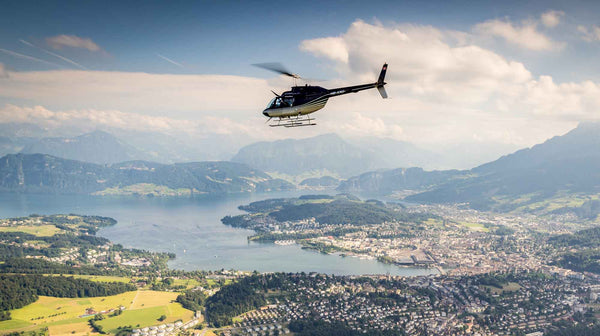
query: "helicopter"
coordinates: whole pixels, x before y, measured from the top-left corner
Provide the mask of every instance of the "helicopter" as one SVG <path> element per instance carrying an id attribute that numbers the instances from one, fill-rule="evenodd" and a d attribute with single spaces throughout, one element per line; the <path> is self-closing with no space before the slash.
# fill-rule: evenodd
<path id="1" fill-rule="evenodd" d="M 265 116 L 269 118 L 267 121 L 271 127 L 289 127 L 312 126 L 316 125 L 315 118 L 310 117 L 310 114 L 322 109 L 326 104 L 329 98 L 350 93 L 355 93 L 364 90 L 376 88 L 384 99 L 388 97 L 384 87 L 387 83 L 384 81 L 388 63 L 384 63 L 378 78 L 376 82 L 352 86 L 328 89 L 318 86 L 312 86 L 307 84 L 303 86 L 292 86 L 290 91 L 286 91 L 279 95 L 276 92 L 272 91 L 275 96 L 269 103 L 262 113 Z M 294 78 L 294 80 L 303 79 L 299 75 L 289 72 L 280 63 L 262 63 L 253 65 L 290 77 Z M 277 121 L 270 123 L 274 117 Z"/>

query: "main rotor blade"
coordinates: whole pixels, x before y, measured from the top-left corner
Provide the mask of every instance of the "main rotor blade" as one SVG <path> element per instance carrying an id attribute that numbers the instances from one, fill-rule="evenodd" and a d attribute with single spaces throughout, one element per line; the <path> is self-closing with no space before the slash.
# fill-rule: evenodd
<path id="1" fill-rule="evenodd" d="M 254 66 L 268 70 L 284 75 L 295 78 L 299 79 L 301 78 L 299 75 L 292 73 L 285 68 L 281 63 L 260 63 L 256 64 L 253 64 Z"/>
<path id="2" fill-rule="evenodd" d="M 281 96 L 272 90 L 271 91 L 276 97 L 280 97 Z"/>

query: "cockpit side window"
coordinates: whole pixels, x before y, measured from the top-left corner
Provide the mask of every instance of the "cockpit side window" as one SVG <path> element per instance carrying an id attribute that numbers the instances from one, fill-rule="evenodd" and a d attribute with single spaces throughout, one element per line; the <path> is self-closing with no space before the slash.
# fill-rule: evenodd
<path id="1" fill-rule="evenodd" d="M 284 97 L 284 103 L 288 106 L 293 106 L 294 101 L 294 97 Z"/>

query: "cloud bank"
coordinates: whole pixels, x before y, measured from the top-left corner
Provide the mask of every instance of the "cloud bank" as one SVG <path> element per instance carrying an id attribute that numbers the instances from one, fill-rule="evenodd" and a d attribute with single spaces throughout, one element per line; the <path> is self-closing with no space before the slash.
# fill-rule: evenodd
<path id="1" fill-rule="evenodd" d="M 538 20 L 526 20 L 518 24 L 514 23 L 507 19 L 505 20 L 493 19 L 478 24 L 473 27 L 473 31 L 477 34 L 484 36 L 501 38 L 510 44 L 516 45 L 521 48 L 536 51 L 560 50 L 564 47 L 564 43 L 558 42 L 553 40 L 538 29 Z M 550 11 L 543 14 L 540 20 L 543 26 L 550 28 L 557 26 L 560 22 L 560 17 L 565 13 L 557 11 Z"/>
<path id="2" fill-rule="evenodd" d="M 476 44 L 479 36 L 487 34 L 536 51 L 555 50 L 561 44 L 542 34 L 541 27 L 552 28 L 560 24 L 563 12 L 546 12 L 537 20 L 516 24 L 507 20 L 489 20 L 475 26 L 468 32 L 444 30 L 431 26 L 404 24 L 372 24 L 357 19 L 342 35 L 305 40 L 298 46 L 302 51 L 310 53 L 338 71 L 342 79 L 321 85 L 327 88 L 374 81 L 383 62 L 388 62 L 387 89 L 391 98 L 383 101 L 375 90 L 331 99 L 325 109 L 316 113 L 317 127 L 294 129 L 275 129 L 267 127 L 260 112 L 272 97 L 271 88 L 281 93 L 291 83 L 280 78 L 269 80 L 237 76 L 209 75 L 180 75 L 78 70 L 15 72 L 0 69 L 6 76 L 0 79 L 0 103 L 5 106 L 0 113 L 0 122 L 35 122 L 46 127 L 103 125 L 112 127 L 155 130 L 168 133 L 213 134 L 244 134 L 249 139 L 271 139 L 289 137 L 305 137 L 332 131 L 347 136 L 382 136 L 426 144 L 480 141 L 521 145 L 531 145 L 567 131 L 583 120 L 597 119 L 600 108 L 600 85 L 594 81 L 572 82 L 558 82 L 547 74 L 535 74 L 522 63 Z"/>

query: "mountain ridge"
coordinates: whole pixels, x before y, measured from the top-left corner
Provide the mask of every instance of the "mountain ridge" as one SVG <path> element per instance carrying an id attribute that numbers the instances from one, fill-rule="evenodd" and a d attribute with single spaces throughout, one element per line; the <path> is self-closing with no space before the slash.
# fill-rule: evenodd
<path id="1" fill-rule="evenodd" d="M 228 193 L 279 190 L 289 190 L 295 186 L 282 180 L 272 178 L 263 172 L 243 164 L 223 161 L 196 162 L 176 164 L 164 164 L 139 160 L 119 163 L 111 165 L 104 165 L 60 158 L 45 154 L 19 154 L 10 154 L 0 158 L 0 192 L 93 194 L 112 188 L 122 188 L 140 184 L 161 186 L 171 189 L 189 189 L 189 193 Z"/>
<path id="2" fill-rule="evenodd" d="M 410 186 L 420 191 L 404 198 L 406 201 L 420 203 L 469 203 L 472 207 L 484 210 L 510 210 L 522 205 L 553 197 L 560 193 L 595 193 L 600 191 L 600 123 L 582 123 L 578 127 L 563 135 L 554 137 L 532 147 L 520 150 L 469 170 L 457 171 L 423 171 L 420 178 L 414 180 L 408 185 L 390 177 L 398 170 L 388 170 L 381 172 L 370 172 L 350 178 L 340 184 L 339 190 L 356 192 L 365 191 L 387 194 L 399 191 L 406 191 Z M 518 203 L 513 200 L 525 197 L 525 201 Z"/>

